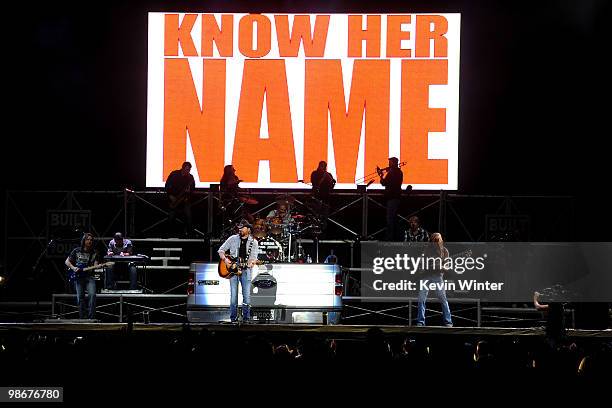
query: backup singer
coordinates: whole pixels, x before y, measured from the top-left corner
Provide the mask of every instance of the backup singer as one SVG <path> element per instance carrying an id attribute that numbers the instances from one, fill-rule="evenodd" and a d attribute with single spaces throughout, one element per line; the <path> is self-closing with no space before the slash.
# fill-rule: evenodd
<path id="1" fill-rule="evenodd" d="M 192 166 L 190 162 L 184 162 L 180 170 L 175 170 L 170 173 L 166 182 L 165 187 L 169 200 L 169 222 L 173 224 L 178 211 L 181 209 L 185 217 L 185 236 L 189 236 L 193 235 L 191 207 L 190 198 L 191 200 L 191 194 L 195 189 L 195 182 L 194 177 L 190 173 Z"/>

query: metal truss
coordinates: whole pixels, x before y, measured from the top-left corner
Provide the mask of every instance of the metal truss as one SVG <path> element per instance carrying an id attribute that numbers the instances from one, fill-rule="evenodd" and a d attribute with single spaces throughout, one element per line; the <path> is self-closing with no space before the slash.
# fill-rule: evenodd
<path id="1" fill-rule="evenodd" d="M 413 316 L 413 311 L 418 305 L 418 298 L 405 298 L 400 301 L 396 298 L 368 297 L 362 296 L 343 296 L 343 306 L 346 311 L 355 310 L 360 313 L 342 316 L 343 322 L 368 316 L 380 316 L 390 318 L 403 325 L 412 326 Z M 448 302 L 453 305 L 452 309 L 452 316 L 453 320 L 458 320 L 472 327 L 481 327 L 481 303 L 480 299 L 463 298 L 447 298 Z M 426 319 L 434 315 L 441 315 L 442 311 L 426 308 Z M 471 318 L 464 313 L 476 311 L 476 319 Z M 396 313 L 408 309 L 408 318 Z M 352 303 L 346 303 L 346 301 L 361 301 L 369 303 L 361 303 L 360 306 Z M 439 303 L 439 299 L 431 298 L 426 301 L 429 302 Z M 462 304 L 468 304 L 459 308 L 458 306 Z M 385 300 L 384 306 L 380 306 Z"/>
<path id="2" fill-rule="evenodd" d="M 91 210 L 91 231 L 100 238 L 110 239 L 113 232 L 121 231 L 130 238 L 153 236 L 164 227 L 168 216 L 165 191 L 159 190 L 135 191 L 127 188 L 119 191 L 7 191 L 5 198 L 4 263 L 7 286 L 18 271 L 36 278 L 40 272 L 32 269 L 37 257 L 45 254 L 52 238 L 60 243 L 65 237 L 49 237 L 44 216 L 48 210 Z M 507 216 L 518 214 L 529 214 L 530 208 L 541 207 L 536 216 L 549 218 L 542 228 L 552 235 L 532 234 L 539 240 L 572 240 L 575 227 L 573 198 L 568 196 L 515 196 L 454 194 L 443 191 L 436 193 L 413 193 L 404 193 L 397 221 L 404 224 L 413 214 L 429 220 L 427 228 L 444 233 L 448 241 L 462 242 L 487 240 L 487 235 L 483 228 L 483 214 L 499 214 Z M 383 192 L 379 190 L 371 191 L 361 187 L 356 191 L 334 191 L 330 212 L 326 217 L 331 235 L 313 243 L 344 243 L 351 246 L 351 254 L 360 241 L 378 239 L 385 230 Z M 211 242 L 218 242 L 227 231 L 227 226 L 223 225 L 220 194 L 216 185 L 208 189 L 197 190 L 192 205 L 195 225 L 201 227 L 195 231 L 209 249 L 209 257 L 214 256 Z M 312 197 L 310 191 L 277 191 L 245 190 L 241 192 L 257 199 L 258 204 L 249 208 L 250 213 L 256 216 L 262 214 L 275 204 L 275 198 L 291 195 L 298 206 L 307 207 L 307 200 Z M 52 262 L 53 273 L 66 284 L 62 266 Z M 560 227 L 566 235 L 561 239 L 554 237 Z M 470 219 L 470 213 L 480 212 Z M 522 240 L 532 240 L 531 235 Z"/>

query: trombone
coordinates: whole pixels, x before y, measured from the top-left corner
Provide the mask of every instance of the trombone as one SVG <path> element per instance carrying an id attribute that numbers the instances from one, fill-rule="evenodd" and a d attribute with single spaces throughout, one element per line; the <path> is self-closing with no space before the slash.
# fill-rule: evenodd
<path id="1" fill-rule="evenodd" d="M 355 184 L 366 184 L 366 187 L 372 184 L 379 176 L 381 178 L 392 168 L 390 167 L 381 168 L 377 166 L 376 171 L 366 175 L 363 177 L 355 180 Z M 404 161 L 399 163 L 398 168 L 400 168 L 408 164 Z"/>

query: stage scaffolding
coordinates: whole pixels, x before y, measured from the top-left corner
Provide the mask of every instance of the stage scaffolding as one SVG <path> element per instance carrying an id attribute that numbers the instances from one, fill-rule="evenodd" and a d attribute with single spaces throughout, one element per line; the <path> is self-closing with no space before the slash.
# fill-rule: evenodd
<path id="1" fill-rule="evenodd" d="M 138 191 L 126 188 L 121 191 L 6 191 L 3 260 L 7 289 L 18 281 L 32 293 L 46 290 L 35 283 L 44 275 L 66 285 L 63 264 L 65 253 L 53 252 L 60 245 L 67 247 L 76 243 L 84 230 L 89 230 L 106 243 L 111 239 L 114 232 L 121 231 L 129 238 L 134 240 L 160 237 L 166 226 L 168 216 L 166 195 L 163 190 L 150 190 Z M 408 218 L 417 214 L 427 230 L 443 232 L 447 241 L 470 242 L 509 240 L 526 241 L 574 241 L 575 220 L 573 196 L 532 196 L 470 195 L 445 192 L 416 192 L 404 193 L 398 217 L 401 231 L 406 229 Z M 382 191 L 361 188 L 356 191 L 334 191 L 331 199 L 326 231 L 320 237 L 303 237 L 301 242 L 307 245 L 342 248 L 347 253 L 342 262 L 344 267 L 354 267 L 358 262 L 360 241 L 382 239 L 385 229 L 385 208 Z M 216 248 L 223 237 L 223 229 L 218 188 L 196 190 L 192 202 L 192 209 L 195 237 L 189 240 L 198 247 L 198 260 L 209 261 L 215 259 Z M 245 190 L 240 193 L 255 199 L 259 204 L 247 206 L 252 215 L 265 215 L 275 204 L 275 198 L 290 196 L 299 211 L 307 212 L 307 201 L 310 197 L 310 190 L 291 191 L 281 190 Z M 518 222 L 524 228 L 504 234 L 491 234 L 488 223 L 492 220 Z M 68 222 L 54 227 L 50 226 L 52 219 L 60 219 L 64 216 L 76 217 L 83 221 L 83 225 Z M 322 262 L 325 255 L 318 252 L 312 254 L 314 261 Z"/>

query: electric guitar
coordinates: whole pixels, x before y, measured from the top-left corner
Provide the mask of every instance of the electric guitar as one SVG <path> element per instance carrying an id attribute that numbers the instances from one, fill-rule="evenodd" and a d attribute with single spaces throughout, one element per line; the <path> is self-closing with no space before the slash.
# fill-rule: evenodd
<path id="1" fill-rule="evenodd" d="M 449 255 L 449 258 L 453 259 L 453 266 L 455 261 L 455 259 L 458 258 L 471 257 L 472 255 L 472 250 L 470 249 L 468 249 L 463 251 Z M 452 269 L 445 269 L 446 272 L 454 272 L 454 270 Z"/>
<path id="2" fill-rule="evenodd" d="M 168 194 L 169 202 L 170 200 L 169 205 L 170 209 L 174 209 L 181 205 L 182 203 L 187 201 L 188 200 L 190 196 L 190 192 L 189 188 L 176 195 L 177 196 L 169 195 Z"/>
<path id="3" fill-rule="evenodd" d="M 231 263 L 230 263 L 229 267 L 222 258 L 218 265 L 218 272 L 220 277 L 228 279 L 235 275 L 240 276 L 243 270 L 248 268 L 248 262 L 244 262 L 243 258 L 236 258 L 226 254 L 225 258 L 229 259 Z M 253 263 L 259 265 L 264 263 L 260 260 L 255 260 Z"/>
<path id="4" fill-rule="evenodd" d="M 428 275 L 432 273 L 440 273 L 453 272 L 452 268 L 447 268 L 444 266 L 447 259 L 452 259 L 454 265 L 454 259 L 458 258 L 467 257 L 472 257 L 472 249 L 467 250 L 452 254 L 445 258 L 441 260 L 441 264 L 442 268 L 440 269 L 435 266 L 440 265 L 437 259 L 434 265 L 434 269 L 429 269 L 426 267 L 421 267 L 419 271 L 419 275 Z M 431 254 L 426 254 L 426 258 L 431 256 Z M 433 258 L 439 258 L 438 254 Z"/>
<path id="5" fill-rule="evenodd" d="M 329 172 L 325 172 L 325 173 L 316 186 L 313 185 L 314 189 L 317 194 L 321 193 L 321 189 L 322 187 L 327 185 L 326 191 L 327 190 L 331 190 L 335 187 L 336 183 L 336 181 L 333 177 Z"/>
<path id="6" fill-rule="evenodd" d="M 69 283 L 73 282 L 77 279 L 81 277 L 86 276 L 91 271 L 108 266 L 112 266 L 115 262 L 107 262 L 105 263 L 91 266 L 83 268 L 78 268 L 80 269 L 76 272 L 70 268 L 67 268 L 68 275 L 68 279 Z"/>

